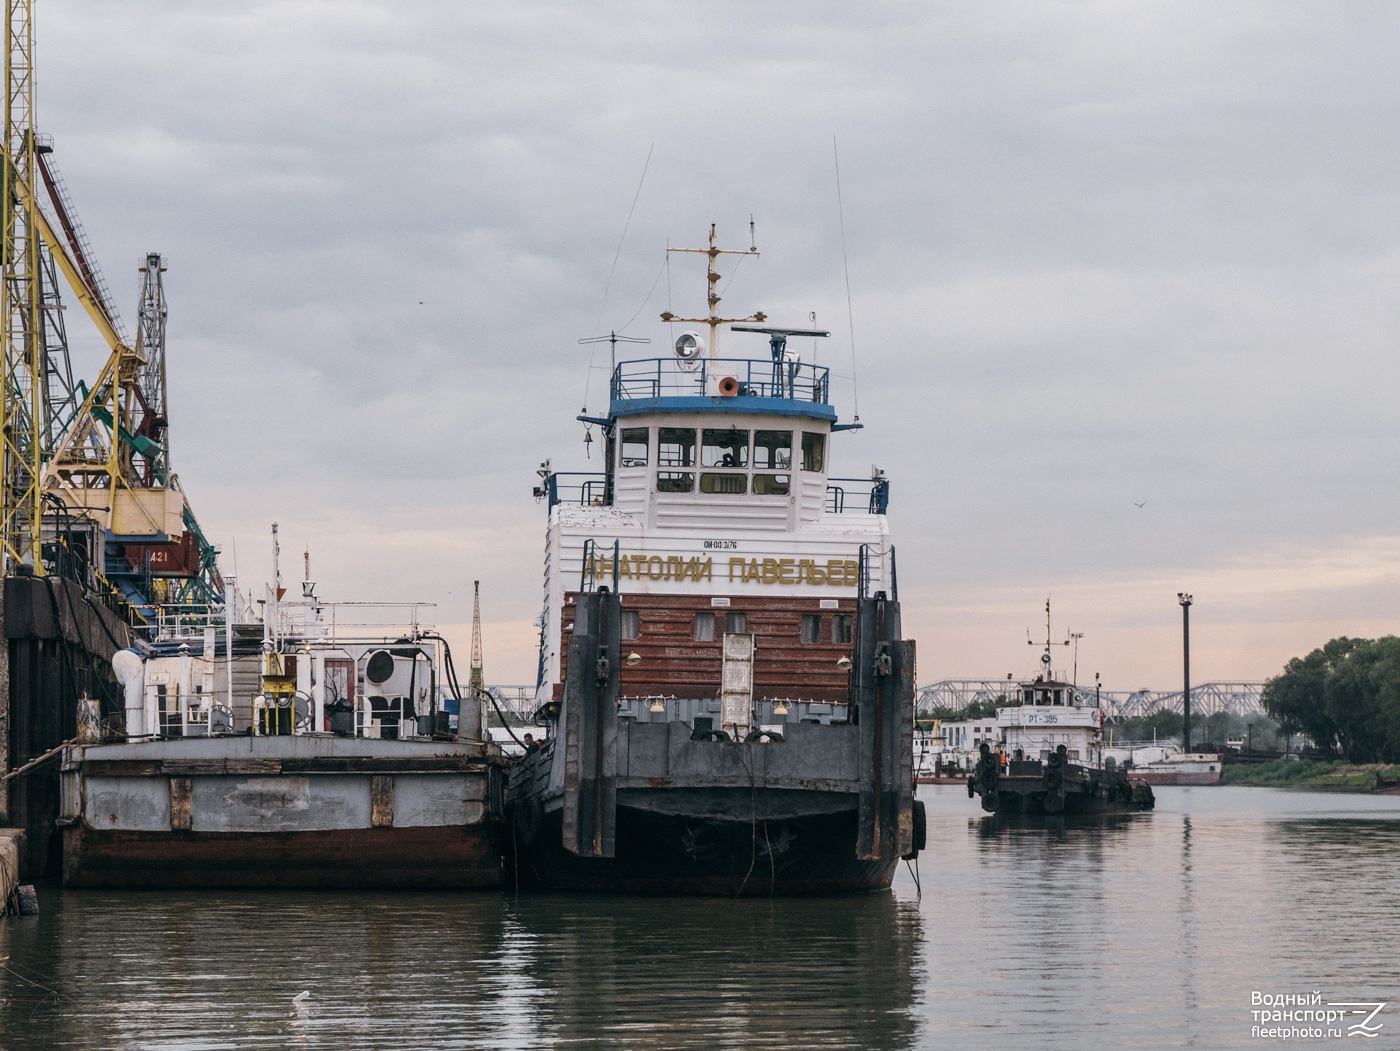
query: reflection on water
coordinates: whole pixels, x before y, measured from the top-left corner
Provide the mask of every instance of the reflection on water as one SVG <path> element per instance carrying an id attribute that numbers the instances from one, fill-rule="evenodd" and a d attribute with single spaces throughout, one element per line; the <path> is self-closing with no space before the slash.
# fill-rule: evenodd
<path id="1" fill-rule="evenodd" d="M 668 1047 L 911 1047 L 921 919 L 916 904 L 887 895 L 815 903 L 564 897 L 507 898 L 491 894 L 396 896 L 297 894 L 119 894 L 54 891 L 39 922 L 13 925 L 4 931 L 12 968 L 0 984 L 7 1005 L 0 1026 L 0 1046 L 123 1047 L 357 1046 L 506 1047 L 573 1045 Z"/>
<path id="2" fill-rule="evenodd" d="M 924 896 L 903 872 L 893 894 L 854 899 L 746 901 L 478 894 L 366 895 L 219 893 L 142 894 L 46 890 L 41 917 L 0 924 L 0 1047 L 229 1048 L 271 1047 L 1022 1048 L 1250 1047 L 1250 992 L 1320 990 L 1335 998 L 1400 1000 L 1400 907 L 1388 892 L 1400 859 L 1400 800 L 1233 789 L 1159 789 L 1157 812 L 1083 823 L 1010 822 L 986 816 L 956 787 L 921 790 L 929 806 L 930 849 L 919 862 Z"/>

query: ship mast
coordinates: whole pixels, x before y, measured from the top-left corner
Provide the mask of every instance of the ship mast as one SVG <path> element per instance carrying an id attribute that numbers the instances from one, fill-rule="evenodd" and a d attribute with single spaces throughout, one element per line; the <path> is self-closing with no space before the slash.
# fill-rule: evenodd
<path id="1" fill-rule="evenodd" d="M 727 250 L 718 248 L 716 242 L 716 224 L 712 223 L 710 227 L 708 248 L 672 248 L 668 246 L 666 250 L 668 254 L 672 252 L 703 254 L 707 256 L 707 271 L 709 316 L 702 318 L 680 318 L 667 311 L 660 315 L 661 320 L 668 322 L 677 322 L 704 324 L 709 326 L 709 352 L 711 361 L 717 360 L 717 331 L 720 324 L 765 321 L 767 316 L 761 312 L 742 318 L 722 318 L 717 315 L 716 308 L 721 299 L 716 287 L 721 275 L 715 269 L 716 260 L 719 255 L 760 256 L 759 250 L 752 244 L 749 250 Z"/>
<path id="2" fill-rule="evenodd" d="M 1051 650 L 1054 645 L 1071 646 L 1070 639 L 1059 642 L 1052 641 L 1051 615 L 1051 603 L 1048 596 L 1045 607 L 1046 617 L 1046 639 L 1044 645 L 1044 651 L 1041 657 L 1041 661 L 1044 666 L 1045 677 L 1048 679 L 1052 677 L 1051 664 Z M 1038 644 L 1029 638 L 1029 629 L 1028 631 L 1028 645 L 1034 646 Z"/>

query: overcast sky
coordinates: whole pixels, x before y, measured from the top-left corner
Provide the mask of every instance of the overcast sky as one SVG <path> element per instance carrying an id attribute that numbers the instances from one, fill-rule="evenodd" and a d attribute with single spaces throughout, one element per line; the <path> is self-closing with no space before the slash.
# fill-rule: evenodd
<path id="1" fill-rule="evenodd" d="M 664 261 L 664 245 L 701 244 L 711 220 L 728 246 L 747 247 L 752 214 L 762 258 L 744 261 L 725 292 L 725 308 L 834 330 L 820 357 L 838 372 L 837 411 L 867 428 L 839 440 L 838 472 L 889 471 L 906 625 L 920 646 L 920 680 L 1030 672 L 1046 595 L 1054 598 L 1058 632 L 1081 631 L 1080 676 L 1116 689 L 1180 685 L 1180 590 L 1193 591 L 1193 679 L 1258 679 L 1333 635 L 1393 632 L 1400 582 L 1396 433 L 1400 34 L 1394 3 L 545 3 L 37 0 L 37 115 L 130 328 L 144 251 L 166 254 L 173 463 L 203 525 L 245 584 L 268 574 L 268 523 L 279 521 L 289 562 L 307 545 L 324 598 L 436 602 L 440 625 L 470 620 L 470 580 L 482 579 L 488 681 L 532 681 L 546 511 L 529 496 L 537 464 L 586 469 L 578 409 L 604 410 L 603 377 L 577 339 L 614 328 L 664 344 L 661 309 L 701 310 L 704 266 Z M 856 345 L 852 372 L 832 139 L 838 140 Z M 604 288 L 649 152 L 650 162 L 606 298 Z M 101 355 L 84 330 L 78 364 L 91 377 Z"/>

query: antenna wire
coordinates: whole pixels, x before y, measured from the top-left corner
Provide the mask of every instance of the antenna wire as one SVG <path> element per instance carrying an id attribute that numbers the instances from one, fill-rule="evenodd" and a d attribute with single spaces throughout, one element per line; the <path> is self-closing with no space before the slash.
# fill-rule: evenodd
<path id="1" fill-rule="evenodd" d="M 848 313 L 848 322 L 851 351 L 854 415 L 854 420 L 859 422 L 858 383 L 856 369 L 856 353 L 851 295 L 841 185 L 839 166 L 839 155 L 836 136 L 833 134 L 833 150 L 836 186 L 838 201 L 838 215 L 840 227 L 845 285 Z"/>

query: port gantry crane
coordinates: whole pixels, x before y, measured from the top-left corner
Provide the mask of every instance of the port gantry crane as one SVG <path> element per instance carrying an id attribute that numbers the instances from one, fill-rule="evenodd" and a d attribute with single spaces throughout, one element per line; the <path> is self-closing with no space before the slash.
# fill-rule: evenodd
<path id="1" fill-rule="evenodd" d="M 0 368 L 0 394 L 3 398 L 3 462 L 0 467 L 0 561 L 6 574 L 23 565 L 39 576 L 58 568 L 100 584 L 129 606 L 137 621 L 150 619 L 156 604 L 208 605 L 222 598 L 215 550 L 203 534 L 170 467 L 165 370 L 165 303 L 160 255 L 145 256 L 137 339 L 127 336 L 52 157 L 52 142 L 34 130 L 34 0 L 6 0 L 6 157 L 0 177 L 0 200 L 4 215 L 0 246 L 4 286 L 3 363 Z M 60 273 L 107 346 L 108 357 L 92 386 L 73 378 L 60 292 Z"/>

